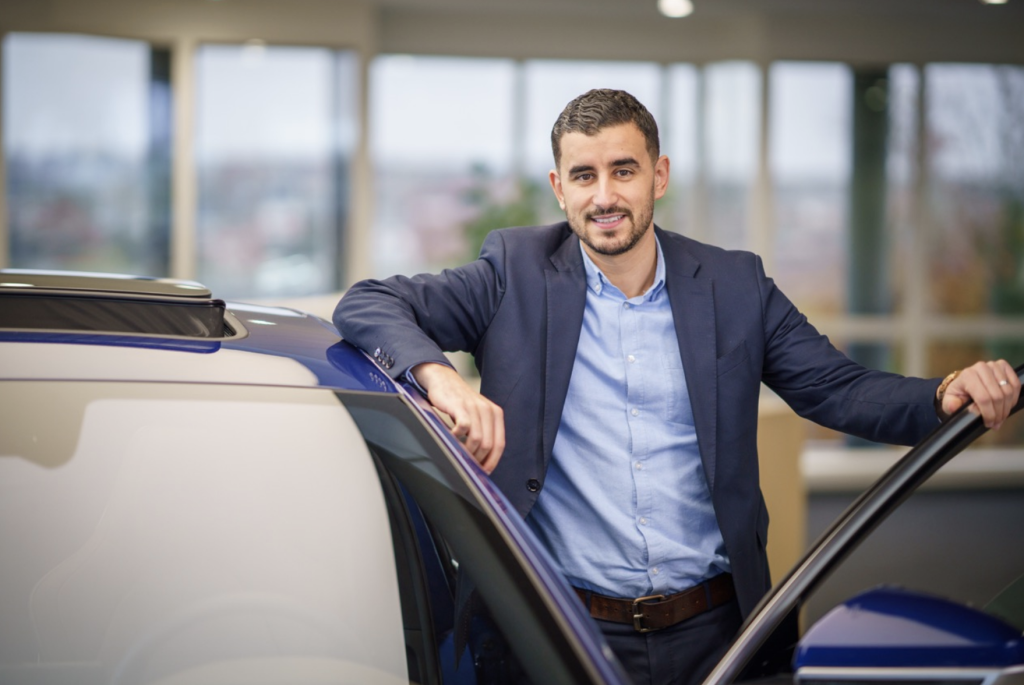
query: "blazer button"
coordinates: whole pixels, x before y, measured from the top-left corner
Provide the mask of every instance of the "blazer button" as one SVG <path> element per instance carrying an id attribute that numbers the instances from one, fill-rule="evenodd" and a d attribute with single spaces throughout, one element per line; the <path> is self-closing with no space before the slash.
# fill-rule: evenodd
<path id="1" fill-rule="evenodd" d="M 540 482 L 536 479 L 529 479 L 527 482 L 527 489 L 531 492 L 535 492 L 539 491 L 540 487 Z"/>

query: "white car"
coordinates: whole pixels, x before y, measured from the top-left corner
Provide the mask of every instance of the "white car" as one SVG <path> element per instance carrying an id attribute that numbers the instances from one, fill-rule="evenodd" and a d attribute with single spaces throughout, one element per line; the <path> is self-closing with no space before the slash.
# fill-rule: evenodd
<path id="1" fill-rule="evenodd" d="M 330 323 L 293 310 L 224 303 L 199 284 L 169 280 L 7 270 L 0 280 L 0 685 L 260 683 L 626 684 L 630 681 L 578 601 L 519 517 L 416 391 L 393 382 L 369 357 L 341 340 Z M 930 436 L 854 504 L 762 602 L 704 685 L 720 685 L 765 678 L 808 685 L 862 683 L 967 685 L 1024 684 L 1024 580 L 1011 587 L 998 606 L 1001 617 L 901 588 L 872 591 L 841 604 L 797 640 L 796 619 L 809 594 L 910 492 L 984 431 L 979 418 L 963 411 Z"/>

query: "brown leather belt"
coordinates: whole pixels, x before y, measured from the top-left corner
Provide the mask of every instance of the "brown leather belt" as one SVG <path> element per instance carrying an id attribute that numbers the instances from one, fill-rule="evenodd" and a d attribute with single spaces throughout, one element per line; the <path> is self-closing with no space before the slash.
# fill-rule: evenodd
<path id="1" fill-rule="evenodd" d="M 735 590 L 731 574 L 723 573 L 691 588 L 672 595 L 654 595 L 632 599 L 613 598 L 577 588 L 573 588 L 594 619 L 630 624 L 639 632 L 643 633 L 666 628 L 735 599 Z"/>

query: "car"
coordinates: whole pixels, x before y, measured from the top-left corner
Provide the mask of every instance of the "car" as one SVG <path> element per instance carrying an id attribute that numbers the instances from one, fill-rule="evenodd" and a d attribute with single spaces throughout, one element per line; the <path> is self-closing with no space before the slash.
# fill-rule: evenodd
<path id="1" fill-rule="evenodd" d="M 536 683 L 625 683 L 625 677 L 571 591 L 554 571 L 522 522 L 420 396 L 391 380 L 371 358 L 341 340 L 331 324 L 296 310 L 224 303 L 199 284 L 174 280 L 6 270 L 0 274 L 0 596 L 0 683 L 503 683 L 509 672 Z"/>
<path id="2" fill-rule="evenodd" d="M 536 683 L 626 684 L 629 680 L 584 609 L 523 522 L 416 389 L 388 378 L 383 354 L 369 355 L 342 341 L 331 323 L 296 310 L 225 302 L 195 282 L 98 274 L 2 270 L 0 282 L 0 683 Z M 759 606 L 705 685 L 764 679 L 818 683 L 911 680 L 946 683 L 1021 678 L 1020 628 L 976 610 L 907 590 L 884 587 L 848 601 L 797 637 L 797 617 L 808 596 L 909 492 L 985 429 L 966 410 L 937 430 L 853 506 Z M 953 621 L 969 639 L 1004 640 L 996 660 L 934 646 L 935 632 Z M 868 617 L 899 616 L 897 641 L 880 645 Z M 920 657 L 927 638 L 934 654 L 957 652 L 940 665 Z"/>

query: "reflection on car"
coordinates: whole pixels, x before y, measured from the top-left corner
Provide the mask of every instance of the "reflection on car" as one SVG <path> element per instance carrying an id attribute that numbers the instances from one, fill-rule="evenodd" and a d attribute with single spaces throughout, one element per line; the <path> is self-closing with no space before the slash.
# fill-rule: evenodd
<path id="1" fill-rule="evenodd" d="M 339 339 L 331 323 L 293 310 L 225 303 L 200 284 L 173 280 L 6 270 L 0 278 L 0 683 L 536 683 L 626 683 L 630 682 L 571 590 L 557 574 L 527 528 L 414 389 L 393 382 L 369 357 Z M 864 681 L 983 682 L 1024 674 L 1021 589 L 1011 590 L 987 613 L 905 590 L 879 589 L 849 600 L 797 638 L 796 618 L 805 599 L 877 523 L 942 463 L 984 431 L 965 412 L 933 435 L 851 508 L 751 617 L 708 683 L 728 683 L 766 677 L 808 683 Z"/>

